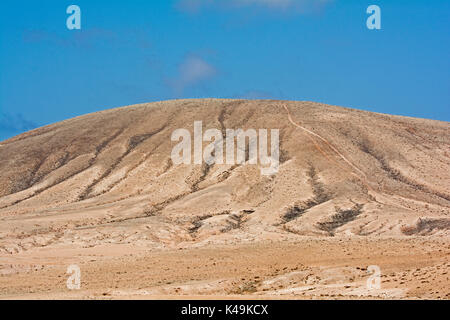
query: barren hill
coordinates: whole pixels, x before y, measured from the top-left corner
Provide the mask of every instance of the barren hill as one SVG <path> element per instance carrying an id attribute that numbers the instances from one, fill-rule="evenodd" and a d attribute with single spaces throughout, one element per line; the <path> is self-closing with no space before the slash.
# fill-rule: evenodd
<path id="1" fill-rule="evenodd" d="M 45 248 L 89 248 L 118 243 L 157 249 L 182 246 L 199 247 L 209 244 L 222 245 L 263 241 L 294 240 L 306 236 L 326 239 L 348 237 L 391 237 L 450 236 L 450 123 L 380 114 L 309 102 L 202 99 L 159 102 L 125 107 L 89 114 L 30 131 L 0 143 L 0 253 L 7 256 Z M 171 132 L 182 127 L 193 133 L 194 121 L 202 121 L 204 129 L 216 128 L 225 133 L 226 129 L 280 129 L 280 165 L 277 174 L 266 176 L 261 174 L 260 165 L 245 164 L 173 164 L 170 153 L 176 142 L 171 141 Z"/>

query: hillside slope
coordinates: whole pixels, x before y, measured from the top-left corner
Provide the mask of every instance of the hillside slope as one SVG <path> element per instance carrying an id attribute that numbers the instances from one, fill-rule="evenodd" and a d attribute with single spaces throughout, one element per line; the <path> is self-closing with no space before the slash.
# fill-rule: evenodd
<path id="1" fill-rule="evenodd" d="M 303 236 L 328 237 L 355 236 L 449 236 L 450 229 L 450 123 L 386 115 L 308 102 L 203 99 L 159 102 L 126 107 L 89 114 L 34 130 L 0 143 L 0 253 L 16 253 L 44 246 L 95 246 L 107 243 L 129 243 L 154 247 L 163 247 L 182 244 L 196 245 L 274 239 L 288 239 Z M 245 164 L 237 165 L 174 165 L 170 156 L 175 143 L 170 140 L 175 129 L 185 128 L 192 132 L 194 121 L 202 121 L 204 129 L 217 128 L 224 133 L 226 129 L 280 129 L 280 167 L 277 175 L 262 176 L 258 165 Z"/>

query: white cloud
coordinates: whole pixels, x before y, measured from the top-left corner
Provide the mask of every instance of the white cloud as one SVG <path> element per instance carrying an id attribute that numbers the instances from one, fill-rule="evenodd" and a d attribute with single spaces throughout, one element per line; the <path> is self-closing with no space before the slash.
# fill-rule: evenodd
<path id="1" fill-rule="evenodd" d="M 181 94 L 185 88 L 194 86 L 206 80 L 211 78 L 216 75 L 217 71 L 215 67 L 207 62 L 199 56 L 193 55 L 189 55 L 182 61 L 178 68 L 178 76 L 170 82 L 177 94 Z"/>
<path id="2" fill-rule="evenodd" d="M 258 100 L 261 99 L 275 99 L 274 95 L 266 91 L 254 90 L 250 90 L 245 92 L 244 93 L 235 95 L 233 98 L 242 99 Z"/>
<path id="3" fill-rule="evenodd" d="M 19 113 L 14 114 L 2 112 L 0 112 L 0 141 L 11 137 L 18 134 L 34 129 L 38 127 L 38 125 L 32 121 L 28 120 L 23 114 Z"/>
<path id="4" fill-rule="evenodd" d="M 213 7 L 233 9 L 242 9 L 246 8 L 257 7 L 281 11 L 292 10 L 299 12 L 304 12 L 315 9 L 320 9 L 335 0 L 179 0 L 176 5 L 179 10 L 193 13 L 199 11 L 204 8 Z"/>
<path id="5" fill-rule="evenodd" d="M 233 3 L 238 6 L 240 5 L 243 6 L 255 5 L 264 6 L 283 9 L 287 8 L 295 4 L 295 1 L 291 0 L 234 0 Z"/>

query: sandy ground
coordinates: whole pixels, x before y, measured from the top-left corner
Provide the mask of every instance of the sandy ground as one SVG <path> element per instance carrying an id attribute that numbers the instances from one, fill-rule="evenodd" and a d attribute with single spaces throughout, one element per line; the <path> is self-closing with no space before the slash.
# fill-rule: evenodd
<path id="1" fill-rule="evenodd" d="M 350 298 L 367 299 L 450 299 L 450 244 L 440 239 L 413 238 L 409 239 L 305 239 L 286 243 L 267 242 L 226 246 L 207 246 L 203 248 L 180 248 L 168 250 L 149 251 L 145 248 L 123 245 L 108 246 L 86 249 L 40 250 L 38 257 L 24 253 L 9 259 L 2 258 L 1 262 L 4 272 L 9 265 L 10 271 L 0 276 L 0 298 L 5 299 L 211 299 L 346 299 Z M 81 290 L 67 290 L 66 282 L 69 275 L 65 273 L 70 263 L 79 265 L 81 272 Z M 379 266 L 381 273 L 381 288 L 368 288 L 367 282 L 372 273 L 366 269 L 371 265 Z"/>

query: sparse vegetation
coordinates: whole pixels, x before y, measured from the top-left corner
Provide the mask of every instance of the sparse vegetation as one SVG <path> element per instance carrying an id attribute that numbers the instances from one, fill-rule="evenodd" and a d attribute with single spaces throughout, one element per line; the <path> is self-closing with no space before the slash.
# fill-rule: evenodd
<path id="1" fill-rule="evenodd" d="M 401 228 L 402 233 L 406 235 L 412 235 L 417 234 L 422 235 L 426 235 L 430 233 L 435 230 L 450 230 L 450 219 L 442 218 L 444 219 L 436 219 L 422 218 L 413 226 L 405 226 Z"/>
<path id="2" fill-rule="evenodd" d="M 382 170 L 386 172 L 388 176 L 392 179 L 409 186 L 415 190 L 418 190 L 430 194 L 434 195 L 445 200 L 450 201 L 450 195 L 432 189 L 422 184 L 417 182 L 401 173 L 398 169 L 392 167 L 389 163 L 387 159 L 381 153 L 376 151 L 367 138 L 363 138 L 358 144 L 361 150 L 367 154 L 371 156 L 378 161 Z"/>
<path id="3" fill-rule="evenodd" d="M 243 283 L 245 284 L 240 285 L 229 293 L 233 294 L 237 294 L 239 295 L 253 293 L 257 291 L 257 289 L 258 281 L 250 281 L 248 282 Z"/>
<path id="4" fill-rule="evenodd" d="M 338 228 L 342 226 L 351 221 L 355 220 L 358 215 L 361 214 L 363 206 L 362 204 L 356 204 L 353 208 L 345 210 L 337 209 L 336 214 L 332 216 L 330 221 L 323 222 L 319 222 L 317 225 L 318 229 L 328 232 L 329 236 L 334 236 L 334 231 Z"/>
<path id="5" fill-rule="evenodd" d="M 242 216 L 237 214 L 230 214 L 228 219 L 227 220 L 227 227 L 226 227 L 220 231 L 225 232 L 227 232 L 231 230 L 236 229 L 241 227 L 242 220 Z"/>
<path id="6" fill-rule="evenodd" d="M 91 193 L 94 187 L 101 181 L 110 175 L 128 154 L 129 154 L 140 144 L 158 133 L 162 131 L 167 127 L 164 124 L 162 127 L 150 133 L 145 134 L 141 135 L 136 135 L 131 137 L 128 142 L 128 146 L 126 150 L 122 155 L 118 157 L 112 165 L 105 170 L 101 176 L 93 181 L 80 195 L 78 199 L 80 201 L 87 199 L 91 197 Z"/>
<path id="7" fill-rule="evenodd" d="M 193 182 L 191 186 L 192 193 L 193 192 L 195 192 L 199 190 L 199 184 L 206 179 L 207 176 L 212 166 L 206 163 L 203 163 L 201 167 L 201 170 L 200 177 Z"/>
<path id="8" fill-rule="evenodd" d="M 307 211 L 313 207 L 323 203 L 331 199 L 329 192 L 326 191 L 324 185 L 320 182 L 315 168 L 311 164 L 307 173 L 311 187 L 312 187 L 314 196 L 310 199 L 306 201 L 299 204 L 296 204 L 289 208 L 287 210 L 283 215 L 282 218 L 285 223 L 294 220 L 299 217 Z"/>
<path id="9" fill-rule="evenodd" d="M 319 181 L 316 170 L 314 166 L 310 165 L 309 169 L 307 173 L 309 178 L 310 183 L 312 187 L 314 195 L 314 197 L 312 201 L 316 203 L 316 205 L 323 203 L 329 200 L 330 196 L 329 192 L 326 191 L 324 186 L 322 182 Z"/>
<path id="10" fill-rule="evenodd" d="M 286 222 L 292 221 L 302 215 L 306 210 L 306 208 L 302 208 L 297 205 L 294 205 L 294 206 L 288 209 L 283 216 L 283 220 Z"/>

